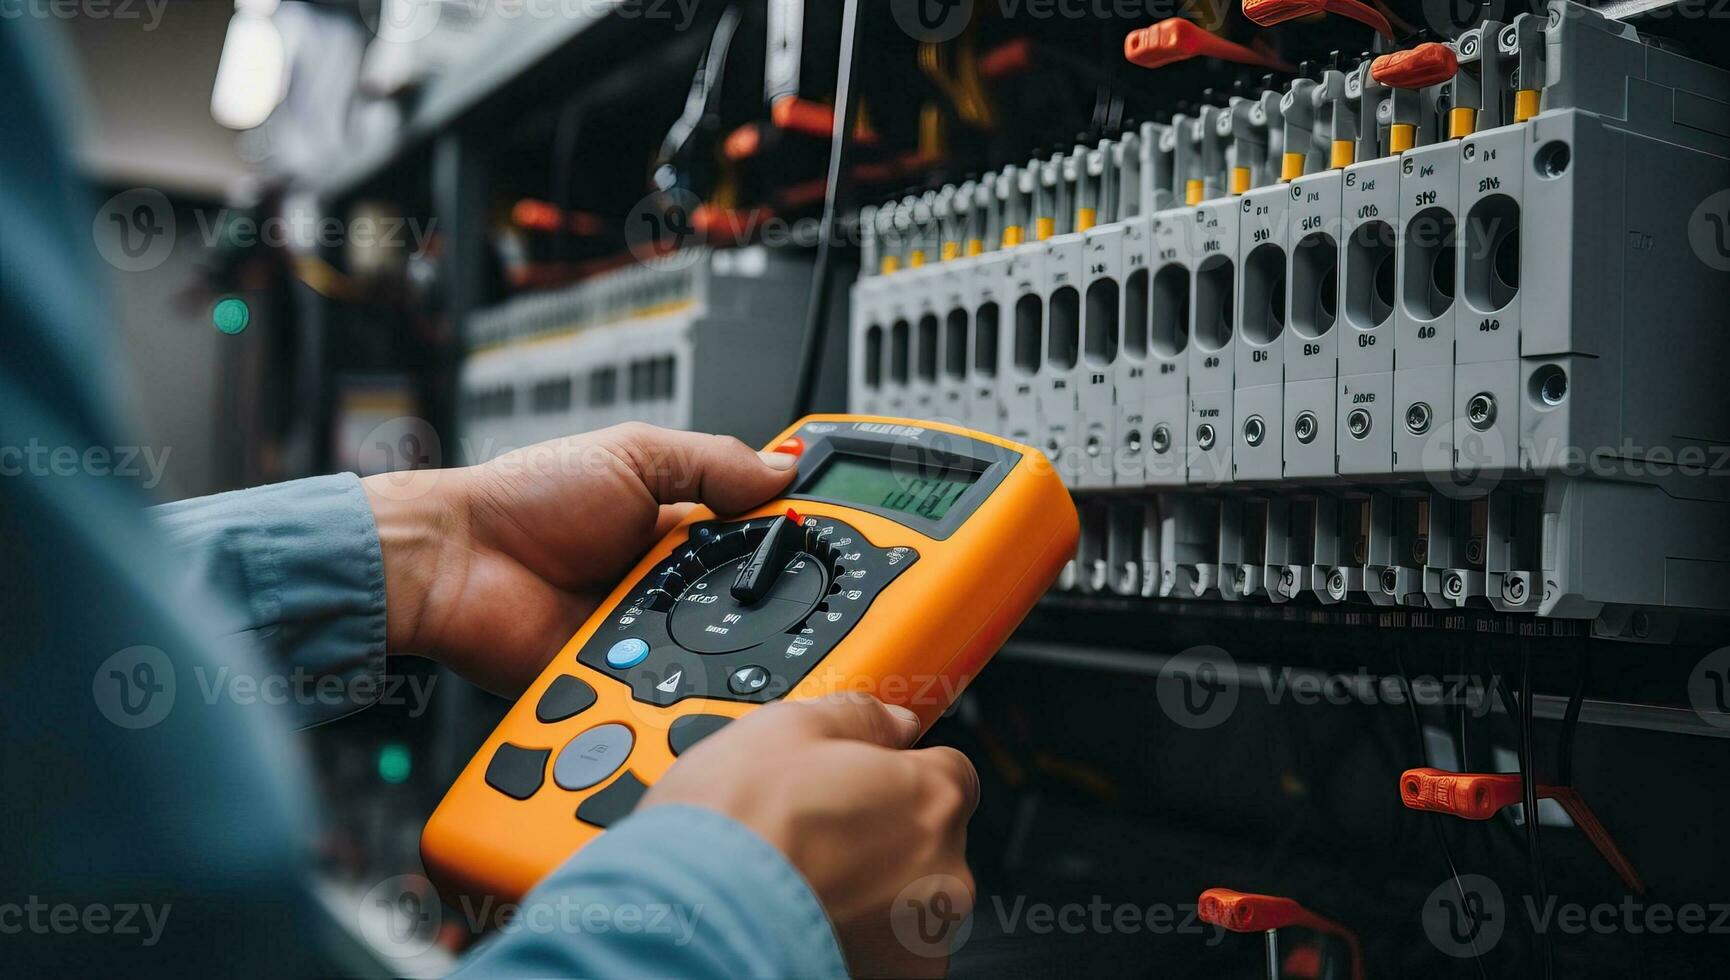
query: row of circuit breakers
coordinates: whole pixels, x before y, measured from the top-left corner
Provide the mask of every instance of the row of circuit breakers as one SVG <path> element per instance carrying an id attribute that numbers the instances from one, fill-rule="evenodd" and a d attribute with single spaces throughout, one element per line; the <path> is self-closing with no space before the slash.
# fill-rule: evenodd
<path id="1" fill-rule="evenodd" d="M 460 373 L 457 413 L 461 461 L 473 464 L 526 445 L 628 421 L 640 421 L 672 428 L 730 432 L 754 442 L 763 442 L 785 425 L 786 405 L 739 397 L 738 378 L 791 373 L 797 348 L 784 342 L 785 326 L 802 318 L 811 262 L 794 251 L 754 247 L 718 251 L 700 247 L 600 274 L 567 287 L 524 295 L 470 315 L 465 324 L 465 340 L 471 348 Z"/>
<path id="2" fill-rule="evenodd" d="M 853 288 L 849 397 L 856 412 L 958 420 L 1044 449 L 1078 495 L 1085 533 L 1065 587 L 1102 594 L 1283 602 L 1298 598 L 1444 609 L 1474 607 L 1598 621 L 1600 633 L 1644 637 L 1656 613 L 1730 608 L 1730 389 L 1719 378 L 1730 349 L 1730 74 L 1662 48 L 1590 9 L 1559 1 L 1536 13 L 1263 92 L 864 212 L 866 273 Z"/>

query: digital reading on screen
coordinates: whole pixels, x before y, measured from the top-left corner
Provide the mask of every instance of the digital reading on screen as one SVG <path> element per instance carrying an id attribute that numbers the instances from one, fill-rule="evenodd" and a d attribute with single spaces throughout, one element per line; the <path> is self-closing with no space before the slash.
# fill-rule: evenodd
<path id="1" fill-rule="evenodd" d="M 804 492 L 838 502 L 873 506 L 914 515 L 934 521 L 941 520 L 962 494 L 977 481 L 979 474 L 962 470 L 946 470 L 939 474 L 925 472 L 911 465 L 898 466 L 888 459 L 838 454 L 828 462 Z"/>

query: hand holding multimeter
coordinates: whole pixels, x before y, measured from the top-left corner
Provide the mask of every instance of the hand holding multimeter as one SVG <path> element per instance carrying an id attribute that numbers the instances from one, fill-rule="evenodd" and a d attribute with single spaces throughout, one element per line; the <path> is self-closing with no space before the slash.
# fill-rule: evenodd
<path id="1" fill-rule="evenodd" d="M 576 850 L 630 812 L 679 755 L 754 708 L 778 699 L 811 700 L 836 692 L 860 691 L 911 710 L 923 729 L 942 713 L 1013 630 L 1071 557 L 1077 532 L 1075 511 L 1057 475 L 1039 453 L 992 437 L 938 424 L 839 416 L 806 418 L 775 443 L 798 454 L 798 475 L 784 496 L 738 517 L 721 518 L 701 507 L 653 548 L 557 655 L 470 762 L 428 823 L 421 842 L 425 863 L 449 899 L 458 893 L 516 898 Z"/>

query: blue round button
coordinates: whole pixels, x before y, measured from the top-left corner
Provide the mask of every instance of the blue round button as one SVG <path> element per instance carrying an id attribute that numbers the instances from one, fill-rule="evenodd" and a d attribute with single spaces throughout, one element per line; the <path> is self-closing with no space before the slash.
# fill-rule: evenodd
<path id="1" fill-rule="evenodd" d="M 631 638 L 616 642 L 609 650 L 606 656 L 608 665 L 616 669 L 624 669 L 636 666 L 645 660 L 649 652 L 649 645 L 641 639 Z"/>

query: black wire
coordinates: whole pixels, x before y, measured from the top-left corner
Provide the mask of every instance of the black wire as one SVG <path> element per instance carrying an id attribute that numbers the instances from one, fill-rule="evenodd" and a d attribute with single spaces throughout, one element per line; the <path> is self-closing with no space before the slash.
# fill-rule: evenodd
<path id="1" fill-rule="evenodd" d="M 1461 699 L 1456 705 L 1456 718 L 1457 736 L 1459 744 L 1458 755 L 1461 771 L 1468 772 L 1474 771 L 1468 744 L 1468 724 L 1469 706 L 1466 700 L 1470 690 L 1468 683 L 1461 683 Z M 1467 679 L 1471 677 L 1466 655 L 1462 653 L 1456 661 L 1458 668 L 1457 677 Z"/>
<path id="2" fill-rule="evenodd" d="M 1563 728 L 1558 745 L 1557 780 L 1561 786 L 1573 786 L 1572 776 L 1574 741 L 1582 706 L 1588 665 L 1583 655 L 1577 663 L 1576 683 L 1564 713 Z"/>
<path id="3" fill-rule="evenodd" d="M 811 412 L 827 329 L 827 321 L 833 284 L 833 259 L 836 213 L 850 195 L 851 183 L 848 155 L 856 122 L 859 98 L 854 76 L 854 66 L 859 53 L 862 30 L 859 13 L 860 0 L 845 0 L 842 17 L 836 96 L 837 111 L 834 119 L 823 209 L 819 227 L 819 240 L 801 346 L 792 417 L 796 420 Z"/>
<path id="4" fill-rule="evenodd" d="M 1521 652 L 1520 730 L 1520 765 L 1524 803 L 1524 816 L 1528 857 L 1535 901 L 1541 910 L 1548 904 L 1542 864 L 1536 790 L 1536 778 L 1533 768 L 1534 693 L 1531 673 L 1532 655 L 1528 647 Z M 1540 954 L 1540 975 L 1547 980 L 1554 974 L 1551 943 L 1547 930 L 1534 923 Z"/>
<path id="5" fill-rule="evenodd" d="M 571 243 L 570 214 L 574 205 L 573 190 L 574 158 L 587 106 L 585 98 L 579 94 L 571 97 L 562 108 L 555 124 L 552 160 L 552 175 L 553 201 L 558 210 L 558 225 L 554 233 L 553 256 L 559 260 L 571 258 Z"/>
<path id="6" fill-rule="evenodd" d="M 1406 705 L 1418 744 L 1419 758 L 1427 768 L 1432 764 L 1420 715 L 1417 708 L 1413 686 L 1404 666 L 1403 658 L 1396 650 L 1394 658 L 1405 693 Z M 1430 813 L 1429 821 L 1461 903 L 1460 908 L 1468 916 L 1472 915 L 1456 863 L 1442 824 L 1444 817 L 1438 813 Z M 1487 980 L 1488 975 L 1476 942 L 1477 930 L 1475 926 L 1469 931 L 1474 963 L 1480 978 Z"/>

